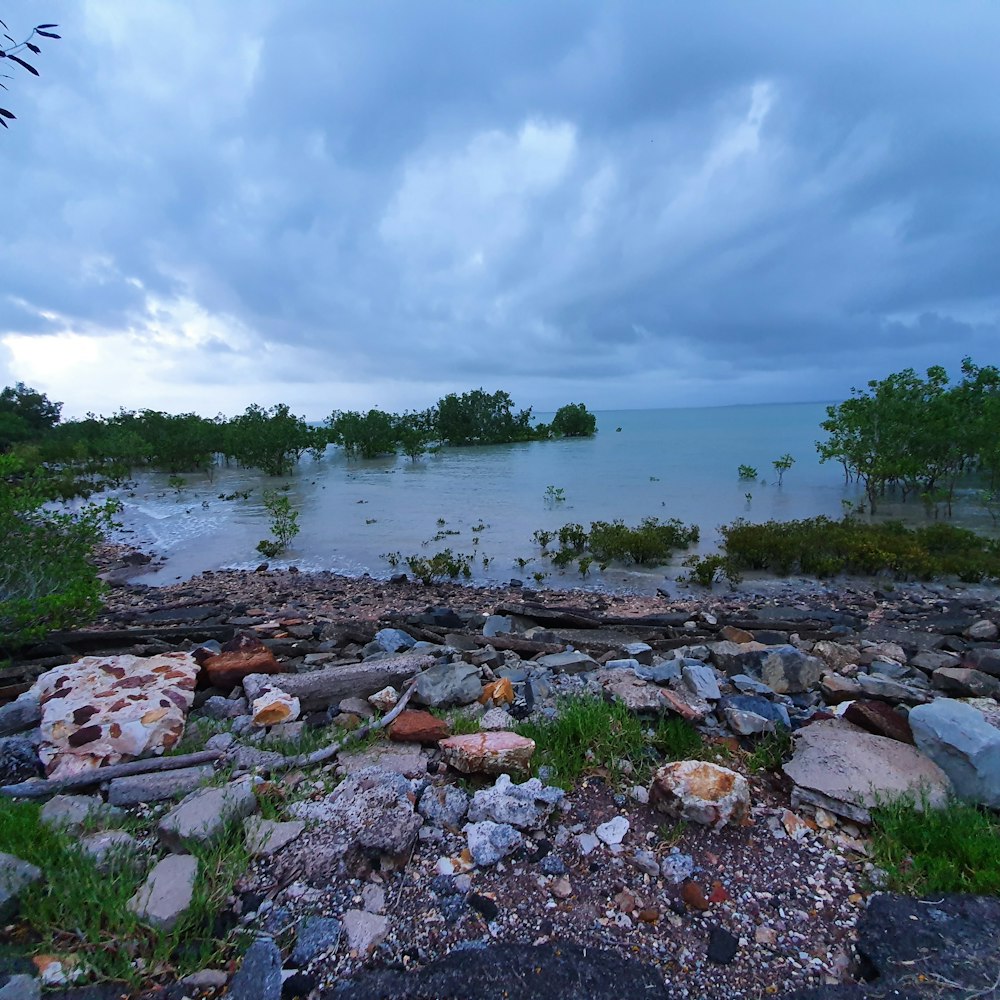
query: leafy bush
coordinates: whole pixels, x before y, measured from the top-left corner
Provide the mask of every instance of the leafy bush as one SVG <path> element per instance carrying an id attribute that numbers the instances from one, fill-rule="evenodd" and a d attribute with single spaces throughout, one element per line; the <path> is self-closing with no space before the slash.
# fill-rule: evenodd
<path id="1" fill-rule="evenodd" d="M 769 571 L 784 575 L 794 572 L 822 577 L 844 572 L 866 574 L 889 573 L 899 577 L 924 579 L 953 575 L 966 582 L 1000 579 L 1000 540 L 991 540 L 968 530 L 941 523 L 910 529 L 895 521 L 869 525 L 850 517 L 837 521 L 822 516 L 803 520 L 754 524 L 741 519 L 719 529 L 727 555 L 737 569 Z"/>
<path id="2" fill-rule="evenodd" d="M 116 502 L 86 506 L 74 514 L 53 512 L 43 506 L 51 498 L 52 482 L 43 467 L 28 471 L 16 457 L 0 455 L 0 536 L 3 540 L 4 556 L 0 563 L 0 648 L 12 648 L 41 637 L 47 631 L 81 624 L 100 610 L 103 588 L 91 559 L 94 550 L 113 525 L 113 517 L 120 508 Z"/>
<path id="3" fill-rule="evenodd" d="M 758 476 L 758 471 L 756 468 L 746 464 L 740 464 L 738 468 L 738 475 L 740 480 L 745 480 L 749 481 L 756 480 Z"/>
<path id="4" fill-rule="evenodd" d="M 570 437 L 585 437 L 593 436 L 597 429 L 597 421 L 595 416 L 589 412 L 583 403 L 566 404 L 557 411 L 551 425 L 551 432 L 557 436 Z"/>
<path id="5" fill-rule="evenodd" d="M 263 496 L 263 504 L 271 519 L 270 525 L 274 540 L 261 540 L 257 545 L 257 550 L 270 559 L 284 552 L 291 541 L 301 530 L 298 524 L 299 513 L 292 508 L 289 496 L 275 490 L 266 490 Z"/>
<path id="6" fill-rule="evenodd" d="M 654 517 L 646 517 L 636 528 L 629 528 L 620 520 L 609 522 L 592 522 L 589 540 L 589 551 L 601 562 L 617 562 L 653 565 L 667 562 L 673 551 L 684 548 L 699 540 L 700 534 L 697 525 L 685 525 L 675 517 L 663 523 Z"/>
<path id="7" fill-rule="evenodd" d="M 456 579 L 460 576 L 466 579 L 471 578 L 472 557 L 459 553 L 454 553 L 449 547 L 429 557 L 410 555 L 405 561 L 413 575 L 427 586 L 435 580 Z"/>
<path id="8" fill-rule="evenodd" d="M 734 586 L 741 582 L 742 578 L 733 561 L 730 557 L 716 553 L 704 556 L 692 555 L 684 560 L 683 565 L 691 570 L 680 579 L 684 582 L 710 588 L 717 580 L 724 579 Z"/>

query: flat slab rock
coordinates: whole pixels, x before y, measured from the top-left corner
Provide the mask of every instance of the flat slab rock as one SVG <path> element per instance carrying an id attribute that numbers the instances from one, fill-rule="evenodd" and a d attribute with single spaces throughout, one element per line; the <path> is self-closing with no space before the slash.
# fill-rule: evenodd
<path id="1" fill-rule="evenodd" d="M 440 742 L 439 748 L 446 763 L 464 773 L 478 773 L 495 775 L 527 771 L 535 746 L 534 741 L 516 734 L 504 731 L 492 731 L 451 737 Z"/>
<path id="2" fill-rule="evenodd" d="M 644 1000 L 665 1000 L 670 996 L 659 974 L 651 967 L 608 951 L 561 943 L 538 946 L 499 944 L 478 948 L 456 949 L 443 958 L 417 971 L 371 970 L 339 983 L 333 990 L 321 994 L 322 1000 L 420 1000 L 431 996 L 441 1000 L 466 1000 L 470 997 L 534 1000 L 543 996 L 547 1000 L 619 1000 L 623 997 L 640 997 Z"/>
<path id="3" fill-rule="evenodd" d="M 786 1000 L 879 1000 L 890 997 L 896 1000 L 981 996 L 988 999 L 996 996 L 995 984 L 1000 963 L 1000 941 L 995 930 L 1000 924 L 1000 898 L 966 895 L 947 895 L 926 900 L 891 894 L 873 896 L 858 926 L 857 950 L 867 982 L 802 990 L 786 996 Z"/>
<path id="4" fill-rule="evenodd" d="M 796 733 L 794 755 L 782 768 L 797 786 L 824 796 L 831 804 L 844 803 L 853 808 L 865 810 L 875 805 L 878 796 L 890 796 L 908 792 L 919 794 L 922 787 L 926 787 L 931 806 L 944 806 L 951 787 L 948 778 L 938 766 L 912 746 L 890 738 L 871 734 L 842 720 L 824 720 L 807 726 Z"/>
<path id="5" fill-rule="evenodd" d="M 85 656 L 77 662 L 54 668 L 39 677 L 30 691 L 41 703 L 41 733 L 40 758 L 50 778 L 64 778 L 125 760 L 164 752 L 174 746 L 183 734 L 186 715 L 192 704 L 199 667 L 189 653 L 176 652 L 147 657 L 128 656 Z"/>

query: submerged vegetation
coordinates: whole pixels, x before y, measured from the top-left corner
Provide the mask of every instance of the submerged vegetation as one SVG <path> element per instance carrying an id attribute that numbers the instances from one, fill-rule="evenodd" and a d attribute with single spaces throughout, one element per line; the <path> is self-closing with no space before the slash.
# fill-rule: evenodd
<path id="1" fill-rule="evenodd" d="M 969 530 L 940 522 L 909 529 L 899 521 L 871 524 L 849 516 L 838 521 L 823 517 L 784 522 L 772 521 L 755 525 L 741 519 L 719 529 L 729 564 L 736 570 L 764 570 L 781 575 L 796 573 L 824 577 L 842 573 L 876 575 L 885 573 L 902 578 L 928 579 L 940 576 L 956 576 L 963 581 L 1000 580 L 1000 539 L 988 539 Z"/>
<path id="2" fill-rule="evenodd" d="M 674 552 L 698 541 L 700 532 L 696 525 L 686 525 L 676 518 L 664 521 L 648 516 L 635 527 L 629 527 L 621 520 L 591 522 L 589 533 L 581 524 L 568 523 L 555 531 L 540 529 L 534 533 L 534 539 L 541 549 L 541 554 L 550 559 L 554 566 L 564 568 L 576 560 L 583 577 L 595 561 L 603 568 L 612 562 L 625 564 L 654 565 L 666 563 Z M 554 539 L 560 546 L 554 553 L 548 549 Z"/>

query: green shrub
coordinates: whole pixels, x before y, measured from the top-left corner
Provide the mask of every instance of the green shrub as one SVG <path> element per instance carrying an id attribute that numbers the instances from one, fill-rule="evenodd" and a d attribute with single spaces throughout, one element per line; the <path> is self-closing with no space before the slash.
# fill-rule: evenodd
<path id="1" fill-rule="evenodd" d="M 740 464 L 738 468 L 738 475 L 740 480 L 756 480 L 758 476 L 758 471 L 756 468 L 746 464 Z"/>
<path id="2" fill-rule="evenodd" d="M 53 512 L 44 506 L 51 496 L 51 479 L 43 468 L 28 470 L 18 458 L 0 455 L 0 536 L 5 554 L 0 561 L 0 648 L 13 648 L 40 637 L 50 630 L 81 624 L 100 611 L 103 586 L 91 561 L 94 549 L 113 526 L 115 514 L 121 509 L 117 502 L 87 505 L 75 514 Z"/>
<path id="3" fill-rule="evenodd" d="M 867 524 L 850 517 L 837 521 L 824 517 L 796 521 L 753 524 L 741 519 L 719 529 L 726 553 L 737 570 L 765 570 L 783 575 L 795 572 L 822 577 L 844 572 L 873 575 L 887 573 L 902 578 L 929 579 L 933 577 L 954 575 L 966 582 L 1000 579 L 1000 540 L 986 538 L 966 529 L 940 522 L 911 530 L 899 522 Z"/>
<path id="4" fill-rule="evenodd" d="M 466 579 L 471 578 L 471 557 L 460 553 L 453 553 L 449 547 L 429 557 L 413 555 L 406 558 L 406 564 L 415 577 L 426 585 L 436 580 L 455 579 L 461 576 Z"/>
<path id="5" fill-rule="evenodd" d="M 299 513 L 293 509 L 288 496 L 276 490 L 266 490 L 263 496 L 263 504 L 270 517 L 270 527 L 275 540 L 261 540 L 257 545 L 257 550 L 267 557 L 272 558 L 286 550 L 290 542 L 301 530 L 298 524 Z"/>
<path id="6" fill-rule="evenodd" d="M 689 573 L 679 578 L 683 582 L 694 584 L 709 588 L 719 579 L 725 579 L 734 586 L 741 582 L 742 578 L 732 559 L 727 556 L 717 553 L 703 556 L 693 555 L 685 559 L 682 565 L 690 569 Z"/>

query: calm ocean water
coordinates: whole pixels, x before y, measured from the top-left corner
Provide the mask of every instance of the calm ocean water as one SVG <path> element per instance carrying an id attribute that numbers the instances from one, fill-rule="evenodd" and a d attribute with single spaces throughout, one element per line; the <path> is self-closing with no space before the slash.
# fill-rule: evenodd
<path id="1" fill-rule="evenodd" d="M 415 463 L 404 457 L 350 462 L 334 447 L 319 462 L 305 458 L 291 478 L 270 479 L 246 470 L 220 467 L 213 476 L 188 475 L 183 490 L 171 489 L 164 474 L 142 474 L 134 491 L 123 493 L 125 540 L 167 556 L 166 566 L 142 581 L 164 585 L 208 569 L 254 567 L 262 561 L 254 545 L 268 534 L 268 517 L 261 504 L 262 489 L 287 484 L 302 530 L 283 559 L 270 561 L 273 567 L 294 564 L 301 569 L 387 576 L 394 572 L 381 553 L 431 554 L 445 547 L 474 556 L 475 581 L 506 582 L 513 576 L 530 581 L 534 570 L 549 571 L 545 586 L 579 586 L 582 581 L 574 567 L 562 575 L 541 558 L 531 536 L 538 528 L 555 529 L 567 522 L 624 519 L 630 525 L 649 515 L 699 524 L 703 540 L 693 551 L 710 553 L 718 546 L 717 526 L 741 517 L 756 521 L 843 514 L 842 501 L 863 499 L 855 484 L 845 485 L 840 465 L 819 463 L 815 448 L 825 405 L 793 404 L 598 412 L 599 433 L 592 439 L 539 442 L 494 447 L 447 449 Z M 667 575 L 675 577 L 683 552 L 670 568 L 592 572 L 586 584 L 654 591 Z M 970 502 L 960 505 L 954 522 L 992 532 L 992 522 Z M 880 514 L 922 523 L 927 518 L 919 502 L 880 510 Z M 778 488 L 771 462 L 786 452 L 797 460 Z M 762 481 L 747 483 L 737 478 L 740 463 L 757 467 Z M 251 489 L 249 500 L 224 501 L 218 495 Z M 564 490 L 564 502 L 546 500 L 548 486 Z M 534 558 L 523 571 L 514 564 L 517 557 Z M 441 530 L 459 532 L 436 542 L 430 540 Z"/>

